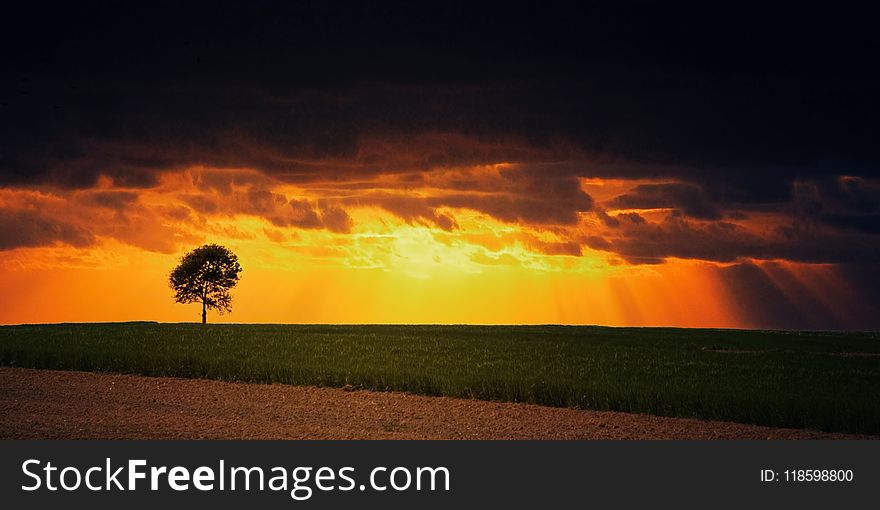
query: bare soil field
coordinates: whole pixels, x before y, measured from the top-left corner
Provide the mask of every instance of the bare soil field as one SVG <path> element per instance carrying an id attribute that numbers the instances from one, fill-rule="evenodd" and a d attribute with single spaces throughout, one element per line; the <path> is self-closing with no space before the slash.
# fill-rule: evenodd
<path id="1" fill-rule="evenodd" d="M 873 439 L 877 437 L 774 428 L 726 422 L 546 407 L 534 405 L 412 395 L 392 392 L 350 391 L 343 389 L 299 386 L 231 383 L 206 380 L 0 367 L 0 438 L 9 439 Z"/>

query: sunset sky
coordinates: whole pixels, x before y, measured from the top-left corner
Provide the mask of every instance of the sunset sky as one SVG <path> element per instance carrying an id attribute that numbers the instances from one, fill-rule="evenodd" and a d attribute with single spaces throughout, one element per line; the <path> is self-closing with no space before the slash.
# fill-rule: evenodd
<path id="1" fill-rule="evenodd" d="M 72 12 L 25 11 L 3 20 L 0 112 L 0 323 L 142 320 L 199 321 L 200 306 L 174 304 L 166 277 L 182 254 L 206 242 L 223 244 L 238 254 L 243 270 L 230 315 L 209 314 L 209 322 L 370 323 L 544 323 L 816 329 L 877 329 L 880 325 L 880 198 L 878 37 L 867 16 L 808 7 L 755 13 L 745 7 L 612 9 L 522 3 L 502 8 L 451 2 L 390 7 L 259 3 L 236 7 L 222 3 L 200 8 L 161 4 L 142 11 L 122 5 L 71 5 Z"/>

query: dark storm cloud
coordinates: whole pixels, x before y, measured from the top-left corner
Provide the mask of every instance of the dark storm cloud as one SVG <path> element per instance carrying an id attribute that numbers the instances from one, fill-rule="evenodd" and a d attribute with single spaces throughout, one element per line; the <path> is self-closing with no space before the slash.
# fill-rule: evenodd
<path id="1" fill-rule="evenodd" d="M 135 192 L 119 191 L 99 191 L 88 193 L 85 197 L 85 201 L 91 204 L 119 211 L 123 211 L 137 201 L 138 196 Z"/>
<path id="2" fill-rule="evenodd" d="M 826 178 L 800 182 L 795 187 L 794 202 L 798 215 L 805 220 L 822 223 L 841 230 L 867 234 L 880 234 L 880 181 L 863 179 L 858 177 L 844 177 L 840 178 Z"/>
<path id="3" fill-rule="evenodd" d="M 806 6 L 775 10 L 762 5 L 759 17 L 746 6 L 699 7 L 666 5 L 629 9 L 594 6 L 527 4 L 501 6 L 446 3 L 388 6 L 290 5 L 286 3 L 220 4 L 76 7 L 74 12 L 38 10 L 5 17 L 1 183 L 88 187 L 103 173 L 131 187 L 153 185 L 156 171 L 184 165 L 246 166 L 280 174 L 346 173 L 343 162 L 354 160 L 363 171 L 384 171 L 395 162 L 359 160 L 357 156 L 365 138 L 400 140 L 391 150 L 404 146 L 413 133 L 452 132 L 485 142 L 515 138 L 532 147 L 548 147 L 562 139 L 579 151 L 632 162 L 667 163 L 614 166 L 614 176 L 650 176 L 662 170 L 738 200 L 784 197 L 792 177 L 825 174 L 827 162 L 841 162 L 836 172 L 876 173 L 877 65 L 871 57 L 876 41 L 867 18 L 854 11 Z M 473 152 L 461 147 L 423 155 L 424 168 L 498 161 L 517 155 L 513 148 Z M 603 166 L 580 169 L 601 176 Z"/>
<path id="4" fill-rule="evenodd" d="M 617 197 L 606 204 L 610 207 L 625 209 L 675 208 L 681 210 L 684 214 L 695 218 L 717 220 L 722 216 L 717 204 L 712 202 L 703 192 L 700 187 L 685 183 L 670 183 L 668 184 L 649 184 L 639 185 L 627 193 Z"/>
<path id="5" fill-rule="evenodd" d="M 345 233 L 350 232 L 353 223 L 351 218 L 345 210 L 338 206 L 327 204 L 319 205 L 321 213 L 321 218 L 323 227 L 332 232 Z"/>
<path id="6" fill-rule="evenodd" d="M 283 194 L 274 192 L 269 189 L 263 179 L 253 175 L 241 174 L 229 179 L 230 174 L 202 174 L 195 179 L 196 183 L 205 185 L 210 192 L 205 194 L 184 193 L 177 195 L 178 199 L 197 213 L 209 215 L 224 215 L 230 217 L 238 215 L 248 215 L 262 218 L 278 227 L 294 227 L 304 229 L 326 229 L 333 232 L 347 233 L 351 230 L 352 220 L 346 211 L 337 204 L 321 200 L 289 198 Z M 242 189 L 234 189 L 232 185 L 233 180 L 239 188 L 246 186 Z"/>
<path id="7" fill-rule="evenodd" d="M 658 264 L 669 258 L 695 259 L 726 263 L 744 259 L 781 260 L 811 263 L 869 264 L 880 260 L 880 243 L 877 236 L 800 222 L 775 226 L 764 231 L 745 227 L 737 223 L 725 221 L 693 221 L 681 214 L 674 213 L 655 223 L 622 215 L 611 218 L 610 229 L 604 236 L 586 235 L 582 241 L 591 248 L 614 253 L 633 264 Z"/>
<path id="8" fill-rule="evenodd" d="M 86 229 L 61 219 L 43 215 L 36 211 L 24 210 L 12 210 L 0 208 L 0 251 L 26 247 L 49 246 L 58 243 L 62 243 L 77 247 L 89 246 L 95 242 L 94 236 Z"/>
<path id="9" fill-rule="evenodd" d="M 0 92 L 0 187 L 91 188 L 105 175 L 119 188 L 156 186 L 162 172 L 194 166 L 254 169 L 271 179 L 304 185 L 369 182 L 377 176 L 397 173 L 418 179 L 431 170 L 513 162 L 500 184 L 465 175 L 445 181 L 445 194 L 421 198 L 370 192 L 322 204 L 290 200 L 235 172 L 208 174 L 200 184 L 217 195 L 181 197 L 195 212 L 257 214 L 277 225 L 349 231 L 351 224 L 345 205 L 376 204 L 406 219 L 454 229 L 455 221 L 437 210 L 444 207 L 472 208 L 504 221 L 543 225 L 575 225 L 582 212 L 595 211 L 615 233 L 586 235 L 586 245 L 614 251 L 630 262 L 654 263 L 673 256 L 727 262 L 748 257 L 823 262 L 865 262 L 878 255 L 878 119 L 880 115 L 878 37 L 869 7 L 801 5 L 776 9 L 766 4 L 613 6 L 535 2 L 476 5 L 472 2 L 342 5 L 335 3 L 216 2 L 203 5 L 159 2 L 143 6 L 78 3 L 67 7 L 7 13 L 0 31 L 3 64 Z M 657 224 L 638 214 L 607 216 L 579 186 L 577 177 L 640 178 L 675 182 L 640 186 L 601 207 L 672 208 L 682 213 Z M 786 225 L 764 236 L 739 228 L 733 220 L 761 212 L 789 216 Z M 124 197 L 96 197 L 107 206 L 125 207 Z M 33 222 L 36 240 L 45 238 L 46 229 Z M 250 186 L 245 195 L 232 193 L 233 186 Z M 236 196 L 234 207 L 219 202 Z"/>
<path id="10" fill-rule="evenodd" d="M 191 194 L 185 194 L 178 197 L 190 207 L 197 212 L 205 214 L 211 214 L 216 213 L 219 209 L 219 205 L 216 200 L 205 195 Z"/>
<path id="11" fill-rule="evenodd" d="M 363 206 L 378 206 L 409 222 L 421 222 L 435 225 L 445 230 L 455 229 L 455 220 L 437 210 L 445 207 L 479 211 L 504 222 L 538 226 L 551 225 L 574 225 L 578 222 L 580 213 L 589 212 L 593 207 L 593 199 L 581 189 L 577 180 L 550 167 L 530 165 L 517 165 L 501 169 L 497 176 L 487 177 L 476 173 L 437 177 L 426 183 L 434 187 L 442 188 L 443 192 L 432 196 L 418 196 L 401 193 L 406 190 L 407 182 L 397 183 L 402 189 L 368 192 L 340 199 L 344 205 Z"/>

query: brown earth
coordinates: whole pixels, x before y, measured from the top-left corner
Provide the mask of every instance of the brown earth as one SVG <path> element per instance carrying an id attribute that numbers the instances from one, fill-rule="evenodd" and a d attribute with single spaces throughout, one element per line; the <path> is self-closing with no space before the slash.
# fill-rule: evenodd
<path id="1" fill-rule="evenodd" d="M 33 439 L 457 439 L 843 439 L 871 437 L 763 427 L 726 422 L 660 417 L 636 414 L 552 408 L 526 404 L 491 402 L 443 397 L 429 397 L 390 392 L 350 391 L 333 388 L 231 383 L 206 380 L 25 369 L 2 367 L 0 371 L 0 438 Z"/>

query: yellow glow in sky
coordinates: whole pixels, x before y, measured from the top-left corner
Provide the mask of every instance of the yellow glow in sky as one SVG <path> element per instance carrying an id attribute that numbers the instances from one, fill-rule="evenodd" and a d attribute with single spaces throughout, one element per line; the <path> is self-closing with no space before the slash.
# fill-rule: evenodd
<path id="1" fill-rule="evenodd" d="M 597 215 L 559 216 L 560 225 L 542 225 L 540 218 L 555 217 L 554 202 L 520 204 L 521 190 L 499 190 L 499 164 L 464 173 L 449 172 L 423 179 L 417 188 L 402 187 L 403 176 L 380 176 L 372 183 L 348 182 L 313 183 L 307 188 L 262 181 L 264 177 L 248 170 L 216 172 L 201 169 L 165 175 L 162 186 L 146 190 L 117 190 L 107 181 L 92 190 L 60 192 L 0 191 L 0 206 L 39 211 L 65 220 L 50 233 L 68 242 L 6 250 L 0 260 L 0 323 L 151 320 L 164 321 L 197 321 L 201 306 L 174 304 L 167 276 L 184 252 L 206 242 L 224 244 L 237 254 L 243 268 L 242 280 L 234 292 L 233 313 L 221 316 L 209 312 L 209 322 L 322 323 L 545 323 L 701 327 L 750 327 L 761 325 L 751 317 L 740 295 L 735 295 L 723 264 L 670 258 L 659 264 L 632 265 L 611 252 L 592 249 L 582 242 L 605 228 Z M 797 294 L 815 294 L 830 310 L 846 299 L 846 289 L 836 286 L 833 266 L 758 262 L 759 271 L 795 300 Z M 583 180 L 582 187 L 600 204 L 638 184 L 625 180 Z M 502 219 L 466 206 L 485 199 L 491 212 L 496 203 L 535 217 Z M 662 218 L 669 211 L 639 210 L 642 216 Z M 468 177 L 469 195 L 455 190 L 456 183 Z M 609 210 L 603 212 L 610 218 L 637 211 Z M 425 202 L 439 197 L 454 206 Z"/>

